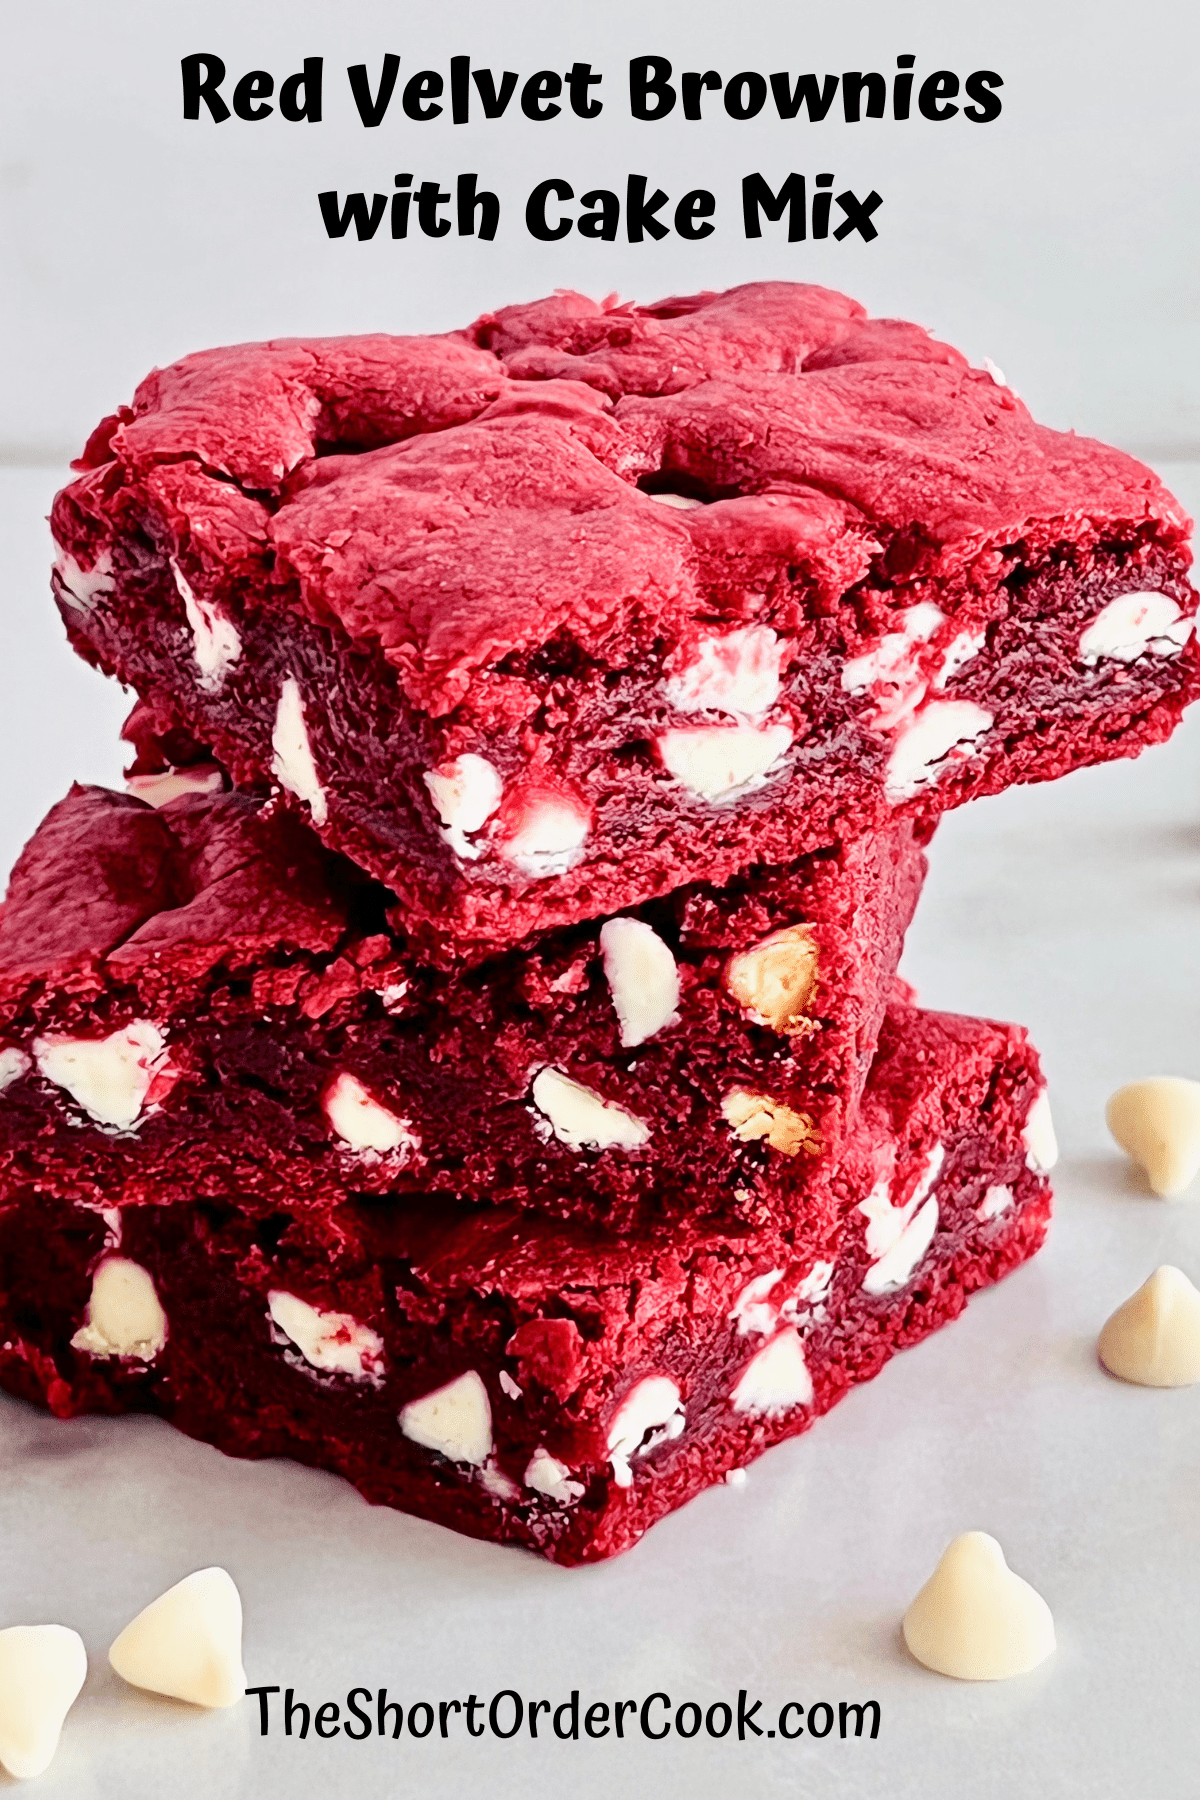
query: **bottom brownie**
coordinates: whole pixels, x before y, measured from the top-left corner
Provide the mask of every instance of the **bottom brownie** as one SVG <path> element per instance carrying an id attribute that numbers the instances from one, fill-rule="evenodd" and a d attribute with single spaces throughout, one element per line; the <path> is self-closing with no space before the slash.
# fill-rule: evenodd
<path id="1" fill-rule="evenodd" d="M 1020 1029 L 895 1006 L 888 1016 L 857 1129 L 832 1176 L 835 1224 L 819 1242 L 811 1228 L 715 1234 L 697 1224 L 614 1235 L 502 1207 L 456 1209 L 434 1200 L 364 1198 L 340 1209 L 335 1244 L 312 1242 L 294 1218 L 249 1219 L 231 1200 L 97 1212 L 25 1187 L 0 1201 L 0 1383 L 56 1412 L 151 1410 L 234 1455 L 287 1455 L 342 1472 L 367 1496 L 477 1536 L 523 1544 L 567 1565 L 601 1559 L 631 1546 L 653 1522 L 781 1439 L 798 1433 L 894 1354 L 957 1315 L 971 1291 L 996 1281 L 1039 1248 L 1049 1219 L 1052 1139 L 1036 1057 Z"/>

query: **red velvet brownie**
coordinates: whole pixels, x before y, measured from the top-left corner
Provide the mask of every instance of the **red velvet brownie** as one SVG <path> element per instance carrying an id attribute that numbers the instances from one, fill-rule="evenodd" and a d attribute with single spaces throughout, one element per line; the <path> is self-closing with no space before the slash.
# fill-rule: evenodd
<path id="1" fill-rule="evenodd" d="M 1014 782 L 1046 779 L 1165 738 L 1199 685 L 1185 515 L 1149 470 L 1116 450 L 1038 425 L 1008 386 L 910 324 L 868 320 L 856 302 L 808 285 L 765 283 L 637 308 L 566 295 L 489 315 L 458 335 L 275 342 L 202 352 L 154 374 L 98 429 L 54 511 L 57 598 L 75 648 L 137 689 L 155 726 L 207 746 L 240 784 L 277 784 L 323 837 L 400 894 L 412 943 L 446 964 L 479 958 L 561 925 L 617 912 L 696 881 L 715 882 L 910 818 L 926 832 L 944 809 Z"/>
<path id="2" fill-rule="evenodd" d="M 314 1240 L 294 1216 L 254 1220 L 231 1194 L 188 1203 L 126 1207 L 113 1228 L 60 1191 L 6 1183 L 0 1207 L 0 1382 L 59 1413 L 150 1409 L 235 1455 L 289 1455 L 342 1472 L 368 1496 L 474 1535 L 523 1544 L 568 1565 L 627 1549 L 653 1521 L 814 1419 L 901 1349 L 957 1315 L 971 1291 L 999 1279 L 1039 1247 L 1049 1216 L 1047 1126 L 1037 1061 L 1020 1029 L 900 1008 L 890 1012 L 858 1122 L 839 1168 L 827 1168 L 835 1217 L 823 1241 L 802 1229 L 703 1231 L 687 1220 L 634 1227 L 621 1240 L 580 1220 L 561 1223 L 508 1206 L 470 1209 L 420 1197 L 348 1201 L 336 1214 L 337 1237 Z"/>
<path id="3" fill-rule="evenodd" d="M 925 862 L 908 823 L 779 868 L 738 875 L 722 888 L 697 882 L 622 916 L 571 927 L 477 967 L 444 974 L 417 960 L 394 919 L 393 899 L 282 809 L 242 793 L 183 796 L 160 809 L 98 788 L 75 788 L 49 815 L 15 867 L 0 926 L 0 1181 L 72 1195 L 98 1208 L 234 1195 L 249 1213 L 326 1215 L 357 1192 L 418 1192 L 599 1219 L 611 1226 L 692 1212 L 758 1224 L 807 1206 L 813 1168 L 836 1154 L 866 1077 Z"/>

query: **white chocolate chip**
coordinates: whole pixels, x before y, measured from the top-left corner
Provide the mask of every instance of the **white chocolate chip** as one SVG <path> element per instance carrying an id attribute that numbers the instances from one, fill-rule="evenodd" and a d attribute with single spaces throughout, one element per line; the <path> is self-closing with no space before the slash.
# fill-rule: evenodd
<path id="1" fill-rule="evenodd" d="M 685 1430 L 686 1414 L 678 1385 L 668 1376 L 656 1375 L 643 1378 L 625 1397 L 610 1424 L 607 1442 L 614 1481 L 617 1486 L 629 1487 L 634 1479 L 630 1460 L 637 1455 L 644 1455 L 662 1443 L 678 1437 Z"/>
<path id="2" fill-rule="evenodd" d="M 1026 1151 L 1027 1166 L 1036 1173 L 1046 1174 L 1056 1165 L 1059 1155 L 1047 1090 L 1043 1087 L 1039 1090 L 1030 1107 L 1021 1135 L 1022 1143 Z"/>
<path id="3" fill-rule="evenodd" d="M 455 1462 L 481 1467 L 486 1464 L 493 1447 L 490 1403 L 485 1385 L 477 1372 L 472 1369 L 435 1390 L 408 1403 L 399 1414 L 400 1430 L 410 1440 Z"/>
<path id="4" fill-rule="evenodd" d="M 747 1484 L 748 1478 L 747 1471 L 743 1468 L 738 1467 L 730 1469 L 725 1475 L 725 1484 L 734 1488 L 742 1488 Z"/>
<path id="5" fill-rule="evenodd" d="M 112 592 L 114 588 L 112 555 L 108 549 L 101 550 L 91 569 L 85 571 L 70 553 L 60 549 L 54 565 L 54 573 L 61 598 L 74 610 L 86 615 L 93 610 L 97 598 Z"/>
<path id="6" fill-rule="evenodd" d="M 507 1371 L 501 1370 L 498 1376 L 499 1385 L 503 1393 L 509 1398 L 515 1401 L 523 1399 L 523 1390 Z"/>
<path id="7" fill-rule="evenodd" d="M 539 1446 L 531 1457 L 524 1476 L 526 1486 L 561 1505 L 570 1505 L 582 1497 L 586 1489 L 584 1484 L 570 1478 L 570 1467 L 551 1455 L 543 1446 Z"/>
<path id="8" fill-rule="evenodd" d="M 651 500 L 663 505 L 679 510 L 691 510 L 702 506 L 706 503 L 699 498 L 681 493 L 671 492 L 651 492 L 646 496 Z"/>
<path id="9" fill-rule="evenodd" d="M 888 1181 L 881 1180 L 857 1209 L 868 1219 L 864 1245 L 871 1262 L 862 1284 L 864 1291 L 875 1296 L 899 1289 L 911 1279 L 936 1231 L 939 1214 L 937 1201 L 929 1196 L 941 1170 L 946 1150 L 939 1142 L 929 1151 L 918 1183 L 902 1207 L 892 1206 Z"/>
<path id="10" fill-rule="evenodd" d="M 979 630 L 959 633 L 945 649 L 941 666 L 934 678 L 932 686 L 939 691 L 972 660 L 982 649 L 986 641 L 986 632 Z"/>
<path id="11" fill-rule="evenodd" d="M 906 609 L 900 620 L 900 629 L 883 635 L 870 650 L 845 661 L 841 679 L 842 690 L 853 694 L 870 693 L 874 705 L 870 720 L 874 729 L 889 733 L 911 716 L 926 694 L 927 683 L 919 668 L 920 647 L 932 637 L 944 621 L 944 614 L 931 602 L 921 602 Z"/>
<path id="12" fill-rule="evenodd" d="M 1192 617 L 1182 617 L 1179 603 L 1158 591 L 1140 591 L 1120 596 L 1107 604 L 1080 636 L 1078 649 L 1079 661 L 1092 667 L 1101 660 L 1131 662 L 1146 654 L 1162 657 L 1178 655 L 1187 642 L 1195 622 Z"/>
<path id="13" fill-rule="evenodd" d="M 63 1723 L 86 1678 L 88 1658 L 78 1632 L 57 1624 L 13 1626 L 0 1631 L 0 1765 L 15 1779 L 35 1778 L 45 1772 L 57 1750 Z"/>
<path id="14" fill-rule="evenodd" d="M 170 564 L 176 587 L 184 603 L 188 624 L 192 632 L 195 658 L 200 673 L 198 685 L 204 692 L 214 694 L 220 691 L 229 667 L 240 658 L 242 649 L 240 637 L 233 622 L 220 613 L 211 603 L 197 597 L 172 557 Z"/>
<path id="15" fill-rule="evenodd" d="M 272 735 L 272 772 L 283 788 L 309 805 L 312 821 L 317 826 L 325 824 L 328 816 L 327 797 L 318 776 L 305 721 L 303 703 L 298 682 L 289 675 L 282 683 Z"/>
<path id="16" fill-rule="evenodd" d="M 206 763 L 179 769 L 171 768 L 158 773 L 132 776 L 125 783 L 126 791 L 152 807 L 161 808 L 183 795 L 218 793 L 224 788 L 224 780 L 221 770 L 215 765 Z"/>
<path id="17" fill-rule="evenodd" d="M 798 1332 L 791 1326 L 782 1331 L 757 1353 L 743 1371 L 732 1392 L 731 1405 L 736 1412 L 769 1418 L 778 1417 L 798 1407 L 810 1404 L 813 1397 L 813 1388 Z"/>
<path id="18" fill-rule="evenodd" d="M 531 1093 L 534 1106 L 549 1122 L 555 1136 L 574 1149 L 638 1148 L 650 1138 L 650 1129 L 642 1120 L 552 1067 L 543 1067 L 534 1078 Z"/>
<path id="19" fill-rule="evenodd" d="M 529 877 L 542 879 L 566 873 L 580 861 L 590 830 L 590 818 L 578 805 L 563 796 L 550 796 L 533 803 L 514 832 L 500 845 L 503 856 Z"/>
<path id="20" fill-rule="evenodd" d="M 1005 387 L 1009 386 L 1003 372 L 995 362 L 989 357 L 985 356 L 983 360 L 983 368 L 989 375 L 996 386 Z"/>
<path id="21" fill-rule="evenodd" d="M 127 1130 L 137 1121 L 154 1077 L 163 1071 L 167 1060 L 164 1036 L 156 1025 L 147 1020 L 135 1020 L 100 1040 L 46 1037 L 34 1040 L 33 1050 L 40 1075 L 65 1090 L 99 1124 Z"/>
<path id="22" fill-rule="evenodd" d="M 481 1484 L 490 1495 L 498 1501 L 511 1504 L 522 1499 L 520 1486 L 492 1458 L 480 1468 L 479 1477 Z"/>
<path id="23" fill-rule="evenodd" d="M 725 987 L 739 1004 L 757 1021 L 784 1035 L 803 1031 L 808 1024 L 807 1009 L 816 989 L 819 961 L 818 948 L 807 925 L 796 924 L 774 932 L 731 958 L 725 973 Z"/>
<path id="24" fill-rule="evenodd" d="M 998 1680 L 1020 1675 L 1041 1664 L 1056 1648 L 1053 1622 L 1047 1602 L 1025 1581 L 1008 1568 L 1000 1544 L 987 1533 L 971 1531 L 953 1540 L 903 1618 L 905 1644 L 917 1661 L 936 1672 L 964 1680 Z"/>
<path id="25" fill-rule="evenodd" d="M 751 1279 L 739 1293 L 728 1316 L 729 1320 L 737 1325 L 738 1335 L 755 1334 L 764 1335 L 773 1331 L 778 1320 L 779 1308 L 770 1301 L 769 1297 L 782 1278 L 784 1270 L 772 1269 Z"/>
<path id="26" fill-rule="evenodd" d="M 305 1363 L 320 1372 L 345 1374 L 354 1380 L 378 1383 L 382 1376 L 384 1361 L 384 1343 L 378 1333 L 349 1314 L 321 1310 L 286 1290 L 273 1290 L 268 1293 L 268 1316 L 280 1334 L 298 1350 Z"/>
<path id="27" fill-rule="evenodd" d="M 729 801 L 762 786 L 792 742 L 792 726 L 781 723 L 760 728 L 748 725 L 714 726 L 668 730 L 657 739 L 659 754 L 667 771 L 694 795 L 711 802 Z"/>
<path id="28" fill-rule="evenodd" d="M 890 755 L 885 774 L 885 795 L 894 804 L 913 796 L 938 780 L 945 769 L 970 757 L 978 739 L 990 729 L 994 721 L 991 713 L 967 700 L 940 700 L 927 703 L 900 734 Z"/>
<path id="29" fill-rule="evenodd" d="M 780 667 L 784 646 L 771 628 L 754 624 L 720 636 L 703 635 L 689 664 L 666 681 L 664 692 L 668 703 L 675 711 L 687 714 L 709 711 L 750 719 L 761 718 L 774 706 L 780 695 Z"/>
<path id="30" fill-rule="evenodd" d="M 28 1054 L 19 1047 L 9 1045 L 0 1050 L 0 1094 L 31 1070 L 32 1062 Z"/>
<path id="31" fill-rule="evenodd" d="M 1112 1314 L 1101 1331 L 1098 1344 L 1099 1360 L 1110 1372 L 1128 1382 L 1155 1387 L 1187 1387 L 1200 1381 L 1200 1293 L 1184 1273 L 1172 1265 L 1162 1265 Z"/>
<path id="32" fill-rule="evenodd" d="M 620 1027 L 620 1042 L 626 1048 L 646 1042 L 675 1019 L 681 985 L 673 953 L 651 926 L 636 918 L 611 918 L 602 926 L 599 939 L 604 961 L 604 968 Z"/>
<path id="33" fill-rule="evenodd" d="M 383 1154 L 419 1148 L 419 1142 L 408 1123 L 384 1107 L 352 1073 L 341 1071 L 324 1093 L 322 1104 L 331 1128 L 354 1151 Z"/>
<path id="34" fill-rule="evenodd" d="M 1200 1082 L 1179 1077 L 1157 1077 L 1127 1085 L 1112 1095 L 1105 1110 L 1108 1127 L 1115 1140 L 1145 1172 L 1152 1192 L 1163 1197 L 1176 1196 L 1190 1185 L 1200 1167 Z"/>
<path id="35" fill-rule="evenodd" d="M 192 1573 L 154 1600 L 127 1625 L 111 1646 L 108 1657 L 115 1672 L 132 1686 L 208 1708 L 231 1707 L 245 1695 L 246 1677 L 242 1662 L 242 1608 L 238 1588 L 224 1568 L 209 1567 Z"/>
<path id="36" fill-rule="evenodd" d="M 482 848 L 468 841 L 498 809 L 503 795 L 503 782 L 497 770 L 487 759 L 473 753 L 465 753 L 452 761 L 424 774 L 423 778 L 444 828 L 443 836 L 456 854 L 467 860 L 476 860 Z"/>
<path id="37" fill-rule="evenodd" d="M 1009 1186 L 1001 1184 L 992 1184 L 986 1191 L 976 1215 L 981 1221 L 987 1221 L 1001 1215 L 1013 1205 L 1015 1196 Z"/>
<path id="38" fill-rule="evenodd" d="M 138 1263 L 122 1256 L 106 1256 L 95 1269 L 83 1324 L 72 1337 L 71 1346 L 95 1358 L 117 1357 L 145 1362 L 153 1361 L 165 1346 L 168 1334 L 167 1318 L 149 1272 Z"/>

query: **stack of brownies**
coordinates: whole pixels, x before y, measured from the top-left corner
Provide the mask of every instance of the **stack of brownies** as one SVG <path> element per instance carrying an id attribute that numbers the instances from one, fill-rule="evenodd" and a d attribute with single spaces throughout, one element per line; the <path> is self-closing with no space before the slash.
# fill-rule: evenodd
<path id="1" fill-rule="evenodd" d="M 1200 688 L 1184 514 L 1149 471 L 1116 450 L 1038 426 L 1003 380 L 914 328 L 815 287 L 776 283 L 637 307 L 561 294 L 444 336 L 285 341 L 200 353 L 153 375 L 95 433 L 54 511 L 55 591 L 74 648 L 136 690 L 130 794 L 78 786 L 53 809 L 15 867 L 0 933 L 0 1382 L 60 1414 L 149 1408 L 236 1455 L 288 1455 L 341 1471 L 370 1498 L 573 1564 L 625 1549 L 657 1518 L 811 1420 L 1038 1248 L 1048 1224 L 1053 1137 L 1036 1057 L 1020 1028 L 922 1011 L 895 972 L 935 822 L 946 807 L 1161 741 Z"/>

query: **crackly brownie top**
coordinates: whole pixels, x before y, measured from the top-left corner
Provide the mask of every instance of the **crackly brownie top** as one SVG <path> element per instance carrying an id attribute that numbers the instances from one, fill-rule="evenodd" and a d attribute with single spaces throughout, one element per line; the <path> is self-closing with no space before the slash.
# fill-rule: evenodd
<path id="1" fill-rule="evenodd" d="M 441 716 L 465 697 L 476 672 L 549 641 L 566 624 L 582 654 L 620 666 L 653 641 L 681 642 L 702 621 L 761 605 L 762 587 L 724 578 L 739 556 L 752 568 L 761 554 L 804 571 L 804 591 L 822 605 L 874 570 L 884 579 L 949 569 L 992 549 L 1149 532 L 1178 547 L 1190 523 L 1151 471 L 1115 449 L 1037 425 L 1013 390 L 913 324 L 867 318 L 857 302 L 809 284 L 759 283 L 637 307 L 568 293 L 487 315 L 461 333 L 279 341 L 201 352 L 151 376 L 90 438 L 67 512 L 75 508 L 72 554 L 97 559 L 121 488 L 139 485 L 162 510 L 187 522 L 189 574 L 235 545 L 243 567 L 257 567 L 257 602 L 293 606 L 381 646 L 416 706 Z M 658 505 L 663 494 L 702 505 Z"/>

